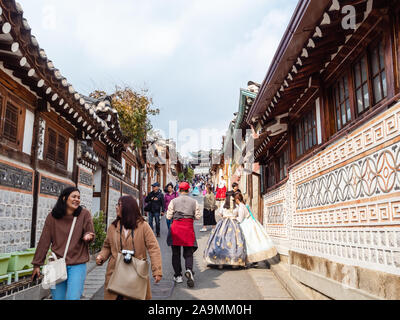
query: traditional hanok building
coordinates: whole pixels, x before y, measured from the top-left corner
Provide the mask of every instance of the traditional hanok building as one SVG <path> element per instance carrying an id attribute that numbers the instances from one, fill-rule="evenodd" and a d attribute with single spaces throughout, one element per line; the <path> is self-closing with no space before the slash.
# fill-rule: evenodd
<path id="1" fill-rule="evenodd" d="M 119 195 L 132 194 L 139 198 L 141 155 L 128 148 L 120 129 L 117 112 L 113 109 L 109 98 L 92 99 L 79 94 L 49 59 L 32 34 L 29 24 L 23 16 L 23 11 L 19 4 L 12 0 L 0 1 L 0 210 L 0 253 L 22 250 L 37 245 L 46 216 L 54 205 L 61 190 L 68 186 L 78 186 L 81 191 L 82 204 L 94 213 L 102 209 L 108 216 L 108 224 L 115 216 L 115 205 Z"/>
<path id="2" fill-rule="evenodd" d="M 282 261 L 287 263 L 292 277 L 323 295 L 336 299 L 400 299 L 400 101 L 400 50 L 400 1 L 365 0 L 355 1 L 321 0 L 301 1 L 298 5 L 280 44 L 246 121 L 255 127 L 260 141 L 255 152 L 256 159 L 262 166 L 264 209 L 264 224 L 277 245 Z"/>
<path id="3" fill-rule="evenodd" d="M 159 137 L 150 137 L 147 142 L 147 145 L 145 153 L 146 162 L 145 167 L 146 172 L 143 189 L 146 195 L 152 190 L 151 185 L 157 181 L 160 185 L 162 191 L 168 183 L 172 183 L 174 187 L 178 180 L 178 175 L 183 169 L 179 154 L 176 149 L 176 142 L 172 140 L 166 140 Z"/>
<path id="4" fill-rule="evenodd" d="M 252 208 L 253 214 L 262 222 L 262 203 L 260 195 L 260 171 L 259 164 L 253 161 L 254 146 L 261 140 L 259 139 L 254 140 L 254 129 L 245 121 L 258 92 L 260 85 L 249 80 L 247 89 L 240 89 L 239 102 L 239 106 L 238 111 L 234 113 L 234 118 L 230 124 L 223 143 L 223 147 L 221 152 L 225 156 L 221 160 L 213 163 L 212 171 L 213 175 L 220 174 L 225 170 L 225 174 L 227 177 L 227 189 L 230 190 L 232 183 L 237 182 L 241 191 L 246 201 Z M 220 163 L 224 163 L 223 167 Z"/>

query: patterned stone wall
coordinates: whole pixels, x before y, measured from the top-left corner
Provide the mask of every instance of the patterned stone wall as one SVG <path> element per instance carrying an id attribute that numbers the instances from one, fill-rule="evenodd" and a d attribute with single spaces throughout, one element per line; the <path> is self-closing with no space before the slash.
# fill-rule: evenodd
<path id="1" fill-rule="evenodd" d="M 4 161 L 0 161 L 0 253 L 4 253 L 26 249 L 30 247 L 32 218 L 33 198 L 32 192 L 33 190 L 34 175 L 32 170 Z"/>
<path id="2" fill-rule="evenodd" d="M 400 129 L 400 105 L 399 103 L 357 130 L 298 167 L 292 173 L 295 181 L 296 195 L 296 208 L 293 214 L 293 250 L 343 263 L 400 275 Z"/>
<path id="3" fill-rule="evenodd" d="M 289 229 L 288 206 L 289 197 L 287 197 L 287 184 L 286 184 L 269 193 L 264 196 L 264 213 L 263 222 L 266 229 L 268 233 L 276 245 L 277 249 L 280 254 L 288 255 L 289 247 Z"/>
<path id="4" fill-rule="evenodd" d="M 297 252 L 306 256 L 324 259 L 338 265 L 345 265 L 400 276 L 400 102 L 348 135 L 293 169 L 289 174 L 288 182 L 278 189 L 264 196 L 264 225 L 282 253 L 282 247 L 293 252 Z"/>
<path id="5" fill-rule="evenodd" d="M 81 193 L 81 205 L 89 210 L 89 211 L 92 211 L 93 193 L 93 174 L 90 169 L 85 169 L 81 167 L 79 167 L 79 172 L 78 187 Z M 95 212 L 91 212 L 94 216 Z"/>
<path id="6" fill-rule="evenodd" d="M 121 195 L 121 181 L 117 178 L 110 176 L 109 177 L 109 185 L 108 212 L 107 227 L 115 220 L 116 216 L 116 208 L 115 208 Z"/>
<path id="7" fill-rule="evenodd" d="M 33 198 L 32 194 L 28 194 L 0 189 L 0 253 L 3 253 L 22 250 L 26 249 L 30 247 L 31 232 L 32 216 Z"/>

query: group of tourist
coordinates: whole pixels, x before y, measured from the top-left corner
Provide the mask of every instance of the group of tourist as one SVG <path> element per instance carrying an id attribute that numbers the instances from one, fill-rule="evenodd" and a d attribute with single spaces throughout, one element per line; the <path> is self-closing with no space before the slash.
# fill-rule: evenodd
<path id="1" fill-rule="evenodd" d="M 128 291 L 136 286 L 126 286 L 131 281 L 140 281 L 131 274 L 121 277 L 121 273 L 128 272 L 127 266 L 133 259 L 135 263 L 131 264 L 139 275 L 137 264 L 145 262 L 150 257 L 152 275 L 156 284 L 162 279 L 162 259 L 160 247 L 156 237 L 160 237 L 160 215 L 166 214 L 166 221 L 168 229 L 167 244 L 171 246 L 174 275 L 173 279 L 177 283 L 183 283 L 181 260 L 182 251 L 185 262 L 184 274 L 189 287 L 194 287 L 193 254 L 198 249 L 194 228 L 194 220 L 199 220 L 202 216 L 198 202 L 189 196 L 190 184 L 182 181 L 177 192 L 172 184 L 167 185 L 163 195 L 157 182 L 152 185 L 152 190 L 146 198 L 146 209 L 149 218 L 147 224 L 141 213 L 137 200 L 131 196 L 121 196 L 116 205 L 116 218 L 109 227 L 101 251 L 97 254 L 96 263 L 101 265 L 108 260 L 104 289 L 104 299 L 133 299 Z M 86 264 L 89 260 L 89 245 L 95 238 L 92 216 L 88 210 L 80 206 L 80 190 L 74 187 L 68 187 L 60 195 L 56 204 L 46 219 L 32 264 L 34 265 L 32 280 L 41 275 L 40 267 L 44 265 L 50 246 L 57 259 L 65 258 L 67 280 L 55 283 L 51 290 L 53 300 L 79 300 L 83 293 L 86 274 Z M 215 195 L 210 184 L 206 184 L 203 213 L 203 227 L 200 231 L 207 231 L 207 226 L 211 226 L 212 230 L 203 256 L 208 266 L 231 266 L 235 268 L 271 258 L 276 255 L 276 250 L 264 229 L 253 216 L 249 207 L 245 203 L 237 184 L 233 184 L 233 190 L 226 193 L 225 203 L 218 208 Z M 151 299 L 150 279 L 147 280 L 139 286 L 142 293 L 141 299 Z M 217 223 L 216 216 L 221 218 Z M 142 271 L 150 268 L 145 266 Z M 153 219 L 156 223 L 154 228 Z"/>

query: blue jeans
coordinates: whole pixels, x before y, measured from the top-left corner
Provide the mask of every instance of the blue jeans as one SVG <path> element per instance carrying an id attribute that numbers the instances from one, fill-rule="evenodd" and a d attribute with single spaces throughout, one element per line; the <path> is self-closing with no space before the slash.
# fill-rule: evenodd
<path id="1" fill-rule="evenodd" d="M 55 300 L 80 300 L 84 290 L 84 286 L 86 275 L 86 263 L 83 264 L 67 266 L 67 276 L 68 276 L 67 280 L 56 285 L 55 289 L 51 289 L 52 299 Z"/>
<path id="2" fill-rule="evenodd" d="M 156 233 L 159 234 L 160 234 L 160 213 L 155 213 L 149 212 L 149 224 L 150 226 L 154 231 L 153 226 L 153 218 L 155 218 L 156 224 Z"/>

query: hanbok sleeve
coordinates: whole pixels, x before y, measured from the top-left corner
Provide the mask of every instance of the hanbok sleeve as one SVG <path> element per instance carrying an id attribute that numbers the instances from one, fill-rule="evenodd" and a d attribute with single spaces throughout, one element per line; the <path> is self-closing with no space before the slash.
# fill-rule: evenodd
<path id="1" fill-rule="evenodd" d="M 235 210 L 237 209 L 238 211 L 238 215 L 237 220 L 240 224 L 248 215 L 248 211 L 246 207 L 242 204 L 240 204 Z"/>

